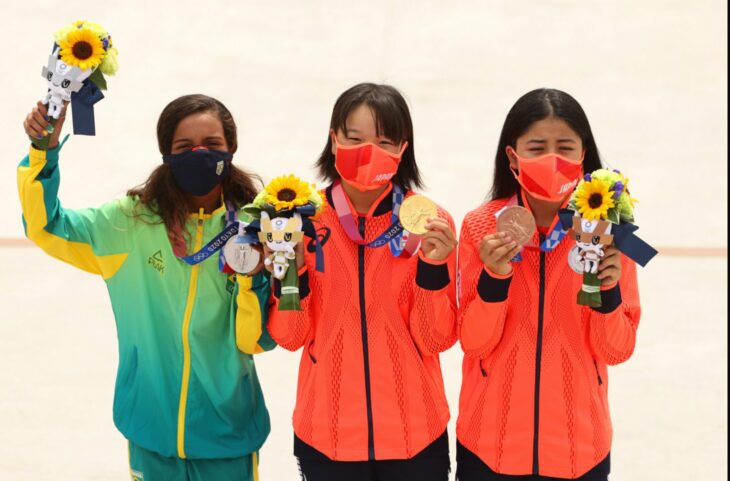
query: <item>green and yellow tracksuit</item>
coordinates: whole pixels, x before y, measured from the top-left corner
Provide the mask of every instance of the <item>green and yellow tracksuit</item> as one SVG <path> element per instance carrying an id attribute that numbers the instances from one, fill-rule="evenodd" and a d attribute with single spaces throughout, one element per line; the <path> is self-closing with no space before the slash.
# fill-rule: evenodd
<path id="1" fill-rule="evenodd" d="M 59 147 L 48 151 L 32 149 L 18 166 L 18 187 L 26 235 L 50 255 L 89 272 L 101 275 L 107 286 L 117 326 L 119 358 L 113 409 L 115 425 L 132 444 L 162 456 L 189 460 L 231 458 L 251 455 L 261 447 L 270 430 L 269 418 L 251 355 L 275 347 L 266 329 L 269 283 L 267 274 L 233 277 L 219 272 L 218 255 L 193 267 L 178 259 L 173 253 L 165 227 L 156 214 L 132 197 L 113 201 L 96 208 L 72 210 L 62 208 L 57 196 L 59 185 Z M 226 209 L 222 206 L 212 213 L 191 215 L 186 227 L 190 236 L 189 253 L 197 250 L 223 229 Z"/>

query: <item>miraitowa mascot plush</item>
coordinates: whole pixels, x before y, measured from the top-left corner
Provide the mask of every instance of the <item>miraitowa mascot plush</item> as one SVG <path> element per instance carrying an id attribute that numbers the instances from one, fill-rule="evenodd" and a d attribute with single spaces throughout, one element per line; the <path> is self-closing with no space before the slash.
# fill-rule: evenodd
<path id="1" fill-rule="evenodd" d="M 604 254 L 604 247 L 611 245 L 614 237 L 610 235 L 611 227 L 611 222 L 603 220 L 590 220 L 573 216 L 573 230 L 579 257 L 583 266 L 584 282 L 578 296 L 578 303 L 582 305 L 600 305 L 600 289 L 601 281 L 597 278 L 598 265 Z"/>
<path id="2" fill-rule="evenodd" d="M 561 209 L 559 213 L 562 226 L 566 230 L 572 228 L 573 236 L 576 242 L 568 257 L 569 264 L 574 271 L 583 275 L 583 282 L 577 297 L 577 304 L 600 308 L 602 302 L 600 293 L 601 281 L 598 277 L 598 266 L 605 254 L 604 247 L 614 245 L 622 253 L 642 266 L 646 265 L 658 252 L 634 234 L 638 228 L 634 222 L 633 208 L 635 203 L 628 190 L 628 179 L 618 170 L 600 169 L 585 175 L 576 187 L 566 209 Z"/>
<path id="3" fill-rule="evenodd" d="M 79 91 L 83 85 L 83 81 L 87 79 L 92 73 L 91 69 L 82 70 L 75 66 L 68 65 L 59 58 L 60 47 L 56 47 L 50 56 L 47 67 L 43 67 L 42 74 L 47 79 L 48 85 L 48 92 L 45 98 L 42 100 L 43 104 L 48 106 L 48 112 L 49 116 L 57 120 L 59 117 L 65 102 L 71 102 L 71 94 Z"/>
<path id="4" fill-rule="evenodd" d="M 288 273 L 290 265 L 296 272 L 296 262 L 291 262 L 296 260 L 295 245 L 303 240 L 302 223 L 301 215 L 294 213 L 292 217 L 278 217 L 270 218 L 266 211 L 261 211 L 261 217 L 260 221 L 261 229 L 259 233 L 259 240 L 267 246 L 273 252 L 264 261 L 266 266 L 273 266 L 273 274 L 275 278 L 283 281 Z M 282 294 L 286 293 L 282 287 Z"/>
<path id="5" fill-rule="evenodd" d="M 301 310 L 299 278 L 297 270 L 296 251 L 297 244 L 304 241 L 305 236 L 310 239 L 308 244 L 315 252 L 315 269 L 320 272 L 324 271 L 324 256 L 322 246 L 312 221 L 323 209 L 323 199 L 313 184 L 309 184 L 292 175 L 285 175 L 273 179 L 256 197 L 253 202 L 244 206 L 244 211 L 255 220 L 249 226 L 258 229 L 258 240 L 271 251 L 264 261 L 265 265 L 271 267 L 273 277 L 278 280 L 281 286 L 278 309 L 283 311 L 290 310 Z"/>
<path id="6" fill-rule="evenodd" d="M 74 134 L 87 135 L 95 135 L 95 129 L 93 105 L 104 97 L 102 90 L 106 90 L 107 85 L 104 75 L 114 75 L 118 68 L 117 49 L 113 47 L 111 36 L 98 24 L 86 21 L 78 21 L 59 29 L 55 34 L 53 47 L 46 66 L 42 67 L 42 75 L 46 79 L 47 93 L 42 100 L 43 104 L 48 106 L 48 114 L 50 121 L 48 131 L 52 133 L 55 122 L 59 119 L 65 103 L 71 102 Z M 31 139 L 39 148 L 46 149 L 49 135 L 41 139 Z"/>

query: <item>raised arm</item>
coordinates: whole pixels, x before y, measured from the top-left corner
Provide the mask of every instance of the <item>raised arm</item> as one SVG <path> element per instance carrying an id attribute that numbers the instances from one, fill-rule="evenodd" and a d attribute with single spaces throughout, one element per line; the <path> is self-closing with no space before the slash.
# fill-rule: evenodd
<path id="1" fill-rule="evenodd" d="M 17 170 L 18 191 L 23 214 L 23 221 L 27 237 L 52 256 L 86 271 L 100 275 L 107 280 L 115 274 L 127 258 L 132 234 L 132 198 L 108 203 L 99 208 L 72 210 L 63 208 L 58 198 L 60 180 L 59 165 L 59 153 L 63 145 L 51 144 L 56 146 L 46 151 L 31 146 L 29 154 L 22 160 Z M 35 134 L 35 127 L 25 126 L 28 134 Z M 30 116 L 41 113 L 38 106 Z M 60 132 L 60 124 L 57 124 L 56 137 Z"/>

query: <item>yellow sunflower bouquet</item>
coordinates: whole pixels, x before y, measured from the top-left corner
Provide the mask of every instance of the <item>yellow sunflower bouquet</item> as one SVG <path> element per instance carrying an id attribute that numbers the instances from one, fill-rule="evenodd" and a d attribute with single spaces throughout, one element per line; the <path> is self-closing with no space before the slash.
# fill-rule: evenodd
<path id="1" fill-rule="evenodd" d="M 65 26 L 57 31 L 54 36 L 54 44 L 47 65 L 43 67 L 42 74 L 47 83 L 47 95 L 42 101 L 48 108 L 48 114 L 50 121 L 49 131 L 52 132 L 53 126 L 60 115 L 65 104 L 71 102 L 74 134 L 95 135 L 95 129 L 93 105 L 104 97 L 103 92 L 107 87 L 105 75 L 114 75 L 118 68 L 118 53 L 108 32 L 97 23 L 81 20 Z M 43 149 L 47 148 L 49 137 L 45 136 L 42 140 L 32 139 L 36 146 Z"/>
<path id="2" fill-rule="evenodd" d="M 578 184 L 567 207 L 576 214 L 572 218 L 573 237 L 577 240 L 569 259 L 576 262 L 570 264 L 575 271 L 583 273 L 583 283 L 578 296 L 578 304 L 596 307 L 601 307 L 601 297 L 600 292 L 601 282 L 598 278 L 598 265 L 604 254 L 604 247 L 612 244 L 615 239 L 611 229 L 620 224 L 634 224 L 633 208 L 636 200 L 631 197 L 628 190 L 628 179 L 617 170 L 600 169 L 586 175 Z"/>
<path id="3" fill-rule="evenodd" d="M 304 235 L 312 239 L 309 245 L 314 247 L 316 255 L 316 268 L 320 271 L 324 271 L 324 262 L 322 248 L 311 219 L 316 217 L 323 209 L 323 199 L 313 184 L 309 184 L 293 175 L 285 175 L 273 179 L 256 197 L 252 203 L 244 207 L 244 212 L 253 219 L 251 226 L 258 227 L 258 239 L 269 251 L 264 263 L 271 268 L 272 275 L 281 283 L 274 288 L 280 292 L 279 310 L 301 310 L 299 279 L 297 269 L 295 248 L 297 244 L 304 241 Z"/>

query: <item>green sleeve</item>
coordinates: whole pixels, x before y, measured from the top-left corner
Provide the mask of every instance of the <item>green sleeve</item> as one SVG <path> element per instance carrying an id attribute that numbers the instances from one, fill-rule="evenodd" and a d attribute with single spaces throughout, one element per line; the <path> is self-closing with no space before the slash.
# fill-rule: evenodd
<path id="1" fill-rule="evenodd" d="M 26 236 L 50 255 L 86 271 L 101 275 L 106 279 L 112 278 L 126 260 L 132 244 L 134 199 L 126 198 L 109 202 L 100 207 L 75 210 L 63 208 L 58 198 L 58 191 L 60 183 L 59 160 L 60 146 L 47 152 L 31 147 L 30 152 L 21 162 L 17 171 L 18 189 Z"/>

